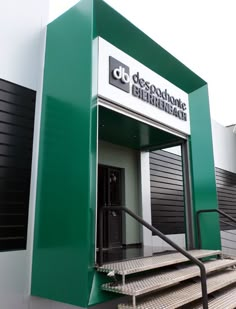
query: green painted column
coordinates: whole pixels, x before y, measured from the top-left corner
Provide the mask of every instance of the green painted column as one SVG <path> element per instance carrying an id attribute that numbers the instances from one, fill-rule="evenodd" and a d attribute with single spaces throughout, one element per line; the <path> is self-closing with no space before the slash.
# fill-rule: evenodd
<path id="1" fill-rule="evenodd" d="M 212 139 L 210 114 L 208 98 L 208 89 L 206 85 L 189 94 L 190 111 L 191 131 L 190 145 L 191 157 L 192 187 L 195 225 L 195 235 L 196 233 L 196 211 L 204 209 L 215 209 L 218 207 L 217 202 L 217 197 L 215 176 L 214 163 Z M 210 213 L 208 214 L 201 214 L 201 226 L 202 244 L 203 248 L 212 249 L 220 249 L 220 232 L 218 214 L 214 213 Z"/>
<path id="2" fill-rule="evenodd" d="M 94 235 L 96 195 L 96 154 L 97 120 L 96 104 L 93 104 L 92 91 L 92 56 L 93 24 L 93 1 L 87 0 L 81 0 L 77 5 L 49 25 L 47 31 L 47 36 L 41 121 L 37 192 L 32 278 L 32 295 L 39 296 L 83 307 L 87 307 L 92 281 L 90 274 L 94 265 Z"/>

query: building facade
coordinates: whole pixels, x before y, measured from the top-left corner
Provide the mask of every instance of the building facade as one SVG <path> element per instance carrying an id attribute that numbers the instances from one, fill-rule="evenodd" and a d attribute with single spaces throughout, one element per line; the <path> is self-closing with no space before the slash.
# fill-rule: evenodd
<path id="1" fill-rule="evenodd" d="M 0 62 L 1 144 L 1 208 L 0 263 L 2 271 L 0 282 L 1 307 L 5 309 L 15 308 L 19 309 L 85 308 L 108 302 L 111 298 L 99 288 L 106 278 L 95 271 L 101 257 L 110 261 L 144 255 L 148 256 L 157 251 L 163 251 L 171 249 L 128 216 L 121 213 L 116 207 L 124 206 L 163 232 L 178 244 L 188 249 L 197 248 L 196 211 L 203 209 L 216 209 L 220 203 L 228 210 L 225 199 L 231 207 L 235 202 L 225 195 L 229 187 L 227 181 L 223 189 L 217 190 L 216 181 L 220 185 L 228 172 L 233 194 L 234 185 L 236 141 L 234 133 L 214 122 L 211 123 L 208 98 L 207 83 L 110 7 L 103 1 L 83 0 L 46 27 L 48 4 L 46 0 L 40 2 L 25 0 L 16 8 L 16 1 L 9 1 L 0 14 L 5 28 Z M 217 215 L 208 213 L 201 220 L 202 248 L 217 249 L 221 248 L 220 225 Z M 5 11 L 12 12 L 10 23 Z M 17 16 L 10 10 L 14 6 Z"/>

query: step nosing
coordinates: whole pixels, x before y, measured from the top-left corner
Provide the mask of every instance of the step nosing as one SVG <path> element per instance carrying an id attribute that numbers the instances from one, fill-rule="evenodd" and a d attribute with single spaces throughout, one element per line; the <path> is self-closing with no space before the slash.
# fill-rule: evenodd
<path id="1" fill-rule="evenodd" d="M 200 271 L 198 266 L 192 266 L 170 271 L 163 272 L 159 274 L 147 276 L 127 281 L 124 287 L 120 281 L 117 285 L 113 283 L 107 283 L 102 285 L 103 290 L 121 294 L 126 295 L 131 295 L 136 296 L 140 295 L 163 288 L 166 288 L 174 284 L 196 277 L 200 277 Z M 236 265 L 236 261 L 230 260 L 217 260 L 215 261 L 207 262 L 205 265 L 207 274 L 222 270 L 232 266 Z"/>
<path id="2" fill-rule="evenodd" d="M 144 308 L 176 308 L 180 306 L 185 305 L 202 297 L 200 280 L 196 283 L 190 284 L 186 284 L 186 283 L 181 286 L 174 289 L 167 293 L 167 291 L 160 292 L 155 296 L 157 297 L 149 296 L 145 302 L 144 301 L 139 304 L 138 303 L 136 308 L 143 308 L 144 303 L 146 304 Z M 236 270 L 228 270 L 222 274 L 215 275 L 208 279 L 207 284 L 208 294 L 221 290 L 221 289 L 234 283 L 236 283 Z M 118 308 L 133 308 L 128 304 L 120 304 Z M 152 306 L 149 306 L 151 302 Z M 154 303 L 155 307 L 153 307 Z M 162 307 L 158 307 L 161 305 Z"/>
<path id="3" fill-rule="evenodd" d="M 113 271 L 117 274 L 122 275 L 128 275 L 133 273 L 140 272 L 150 269 L 159 268 L 175 264 L 179 264 L 188 261 L 188 258 L 183 255 L 179 253 L 173 253 L 173 254 L 149 257 L 131 260 L 106 264 L 96 269 L 100 272 L 106 272 Z M 221 254 L 221 250 L 194 250 L 189 252 L 193 257 L 198 258 L 203 258 Z M 169 257 L 169 260 L 161 260 L 167 257 Z"/>
<path id="4" fill-rule="evenodd" d="M 210 300 L 208 306 L 209 304 L 209 309 L 224 308 L 231 309 L 235 308 L 236 298 L 236 287 L 234 286 L 235 287 L 230 287 L 226 290 L 223 292 L 219 293 L 219 295 L 214 296 L 214 299 Z M 201 309 L 202 307 L 201 305 L 197 305 L 192 309 Z M 219 307 L 220 306 L 222 307 Z"/>

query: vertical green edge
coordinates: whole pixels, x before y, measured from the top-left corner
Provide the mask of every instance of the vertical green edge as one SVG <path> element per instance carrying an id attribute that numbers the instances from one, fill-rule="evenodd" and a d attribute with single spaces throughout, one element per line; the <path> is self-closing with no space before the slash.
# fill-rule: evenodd
<path id="1" fill-rule="evenodd" d="M 58 301 L 83 307 L 87 307 L 92 278 L 89 270 L 94 260 L 94 244 L 91 226 L 91 219 L 94 224 L 94 212 L 96 191 L 96 178 L 94 172 L 96 157 L 97 113 L 92 101 L 92 51 L 93 29 L 93 0 L 81 0 L 77 5 L 53 22 L 48 25 L 47 36 L 41 121 L 36 210 L 31 294 Z"/>
<path id="2" fill-rule="evenodd" d="M 190 114 L 191 132 L 191 136 L 189 141 L 192 179 L 193 205 L 194 209 L 193 208 L 195 223 L 195 240 L 198 244 L 196 225 L 196 212 L 200 210 L 209 209 L 217 209 L 218 206 L 217 201 L 216 182 L 215 177 L 214 163 L 212 139 L 211 124 L 208 95 L 208 87 L 206 85 L 189 94 Z M 220 229 L 218 215 L 217 213 L 200 214 L 202 248 L 213 249 L 221 249 L 220 238 Z"/>

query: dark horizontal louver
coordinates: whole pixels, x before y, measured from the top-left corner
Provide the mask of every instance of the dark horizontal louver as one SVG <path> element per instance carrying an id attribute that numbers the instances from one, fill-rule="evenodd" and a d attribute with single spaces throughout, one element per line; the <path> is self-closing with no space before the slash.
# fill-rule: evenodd
<path id="1" fill-rule="evenodd" d="M 151 198 L 152 220 L 152 225 L 165 234 L 179 234 L 185 232 L 184 219 L 184 201 L 183 186 L 182 163 L 181 156 L 161 150 L 160 151 L 150 152 L 150 167 L 151 189 Z"/>
<path id="2" fill-rule="evenodd" d="M 234 173 L 218 168 L 215 169 L 216 177 L 217 190 L 218 200 L 218 208 L 231 216 L 235 219 L 236 219 L 236 173 Z M 236 229 L 236 225 L 231 227 L 232 221 L 229 220 L 223 217 L 221 217 L 222 220 L 229 223 L 230 225 L 221 222 L 221 230 L 223 230 Z"/>
<path id="3" fill-rule="evenodd" d="M 0 79 L 0 251 L 26 249 L 29 198 L 33 137 L 35 106 L 35 91 L 30 90 L 12 83 Z"/>

